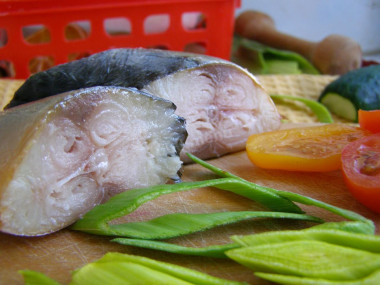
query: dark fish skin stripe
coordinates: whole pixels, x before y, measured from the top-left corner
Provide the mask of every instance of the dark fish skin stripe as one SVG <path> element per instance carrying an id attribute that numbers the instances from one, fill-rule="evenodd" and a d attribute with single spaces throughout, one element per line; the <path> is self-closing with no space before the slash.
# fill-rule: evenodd
<path id="1" fill-rule="evenodd" d="M 224 61 L 215 58 L 184 53 L 159 50 L 138 48 L 139 49 L 129 49 L 113 49 L 98 53 L 82 59 L 53 67 L 45 71 L 37 73 L 28 78 L 25 82 L 15 93 L 13 98 L 5 109 L 54 95 L 69 91 L 87 87 L 100 86 L 114 86 L 143 88 L 148 83 L 152 81 L 181 70 L 197 67 L 209 62 Z"/>

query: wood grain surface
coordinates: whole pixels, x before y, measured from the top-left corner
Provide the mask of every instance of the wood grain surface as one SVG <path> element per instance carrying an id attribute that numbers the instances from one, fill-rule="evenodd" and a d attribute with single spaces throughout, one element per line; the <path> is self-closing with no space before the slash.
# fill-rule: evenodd
<path id="1" fill-rule="evenodd" d="M 91 235 L 65 229 L 56 233 L 40 237 L 18 237 L 0 233 L 0 285 L 24 284 L 18 270 L 28 269 L 40 271 L 63 284 L 68 284 L 71 279 L 71 271 L 100 258 L 106 253 L 111 251 L 139 255 L 177 264 L 208 273 L 212 275 L 229 279 L 248 282 L 250 284 L 272 284 L 254 277 L 250 270 L 230 260 L 179 255 L 121 245 L 110 242 L 111 238 Z M 359 213 L 375 222 L 377 226 L 377 234 L 380 234 L 380 215 L 371 212 L 354 200 L 346 189 L 340 171 L 321 173 L 307 173 L 265 170 L 254 166 L 243 151 L 208 161 L 213 164 L 253 182 L 278 189 L 300 193 Z M 256 203 L 233 194 L 212 188 L 204 188 L 163 196 L 144 205 L 123 220 L 128 221 L 140 221 L 175 212 L 199 213 L 234 210 L 266 210 Z M 289 220 L 255 219 L 186 236 L 168 241 L 193 247 L 227 243 L 231 235 L 256 233 L 269 230 L 298 229 L 312 225 L 311 223 Z M 301 75 L 299 76 L 263 76 L 258 78 L 270 94 L 286 94 L 315 99 L 326 84 L 334 79 L 329 77 Z M 184 169 L 183 181 L 194 181 L 215 178 L 209 171 L 197 165 L 186 165 Z M 279 106 L 280 112 L 287 120 L 295 122 L 316 122 L 309 110 L 297 110 L 292 105 L 290 111 Z M 0 110 L 8 102 L 22 82 L 15 80 L 0 80 Z M 338 221 L 342 219 L 326 211 L 313 207 L 303 207 L 307 213 L 318 216 L 328 221 Z"/>
<path id="2" fill-rule="evenodd" d="M 144 256 L 181 265 L 208 273 L 215 276 L 247 282 L 251 284 L 271 284 L 254 277 L 250 270 L 232 261 L 225 259 L 185 256 L 120 245 L 110 242 L 110 238 L 91 235 L 66 229 L 46 236 L 29 238 L 0 234 L 0 284 L 24 284 L 21 275 L 16 271 L 24 269 L 36 270 L 44 273 L 63 284 L 68 284 L 71 278 L 70 272 L 101 257 L 108 252 L 120 252 Z M 244 151 L 208 161 L 216 166 L 259 184 L 302 194 L 354 211 L 374 221 L 380 227 L 380 215 L 371 212 L 354 200 L 345 187 L 341 173 L 337 171 L 324 173 L 307 173 L 265 170 L 255 167 L 248 159 Z M 259 210 L 263 208 L 251 201 L 228 192 L 211 188 L 203 188 L 180 193 L 176 193 L 164 196 L 145 204 L 127 218 L 128 221 L 146 220 L 163 214 L 177 212 L 195 213 L 234 210 Z M 269 230 L 290 229 L 297 229 L 312 225 L 311 223 L 291 220 L 281 220 L 255 219 L 198 233 L 183 237 L 170 240 L 170 242 L 191 246 L 204 246 L 212 244 L 221 244 L 229 241 L 229 236 L 237 234 L 251 234 Z M 209 171 L 197 165 L 186 165 L 184 169 L 183 181 L 191 181 L 215 178 Z M 343 219 L 330 213 L 314 207 L 303 207 L 307 213 L 318 216 L 328 221 L 338 221 Z M 380 233 L 377 227 L 377 234 Z"/>

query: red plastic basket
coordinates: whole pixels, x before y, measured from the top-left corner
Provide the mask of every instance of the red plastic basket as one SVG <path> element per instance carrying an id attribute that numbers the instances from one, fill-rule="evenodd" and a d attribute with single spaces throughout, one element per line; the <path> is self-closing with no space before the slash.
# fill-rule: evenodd
<path id="1" fill-rule="evenodd" d="M 46 0 L 8 0 L 0 2 L 0 63 L 8 68 L 7 77 L 23 79 L 27 78 L 33 71 L 32 63 L 37 60 L 37 64 L 57 65 L 84 56 L 112 48 L 125 47 L 134 47 L 157 48 L 180 51 L 196 49 L 203 53 L 229 60 L 232 40 L 235 8 L 240 6 L 240 0 L 136 0 L 132 1 L 124 0 L 113 0 L 109 1 L 99 0 L 66 0 L 62 1 Z"/>

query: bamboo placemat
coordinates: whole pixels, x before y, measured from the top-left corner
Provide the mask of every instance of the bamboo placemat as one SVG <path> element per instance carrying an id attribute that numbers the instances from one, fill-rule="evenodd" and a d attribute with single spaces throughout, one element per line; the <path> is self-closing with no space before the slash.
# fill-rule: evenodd
<path id="1" fill-rule="evenodd" d="M 306 98 L 314 100 L 318 100 L 319 97 L 324 88 L 330 83 L 337 78 L 337 76 L 325 75 L 307 75 L 304 74 L 300 75 L 263 75 L 257 76 L 258 81 L 260 82 L 268 94 L 279 95 L 288 95 Z M 302 103 L 296 101 L 284 100 L 276 100 L 275 102 L 278 110 L 283 119 L 286 121 L 297 123 L 301 123 L 318 122 L 318 120 L 314 113 L 306 106 Z M 332 114 L 334 121 L 339 122 L 345 122 L 347 121 Z"/>
<path id="2" fill-rule="evenodd" d="M 22 80 L 0 79 L 0 110 L 4 110 L 3 109 L 12 98 L 14 93 L 21 85 L 24 81 Z"/>

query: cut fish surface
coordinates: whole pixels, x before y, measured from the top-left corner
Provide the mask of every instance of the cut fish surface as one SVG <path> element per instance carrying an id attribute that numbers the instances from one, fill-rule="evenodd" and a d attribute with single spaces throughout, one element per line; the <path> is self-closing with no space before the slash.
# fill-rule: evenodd
<path id="1" fill-rule="evenodd" d="M 177 180 L 181 165 L 179 155 L 187 135 L 183 119 L 175 114 L 175 105 L 171 102 L 131 88 L 115 87 L 92 87 L 62 94 L 13 108 L 0 114 L 0 135 L 1 139 L 0 152 L 0 221 L 0 230 L 11 234 L 32 236 L 53 232 L 71 224 L 96 205 L 106 200 L 113 195 L 131 188 L 137 188 L 166 183 L 170 179 Z"/>
<path id="2" fill-rule="evenodd" d="M 244 149 L 248 135 L 275 129 L 279 127 L 279 118 L 277 111 L 270 98 L 249 76 L 242 76 L 240 70 L 230 65 L 216 64 L 210 64 L 196 68 L 177 72 L 147 84 L 143 90 L 172 101 L 178 106 L 177 113 L 186 119 L 187 129 L 189 135 L 180 158 L 187 162 L 190 160 L 184 154 L 188 152 L 202 158 L 216 157 Z"/>

